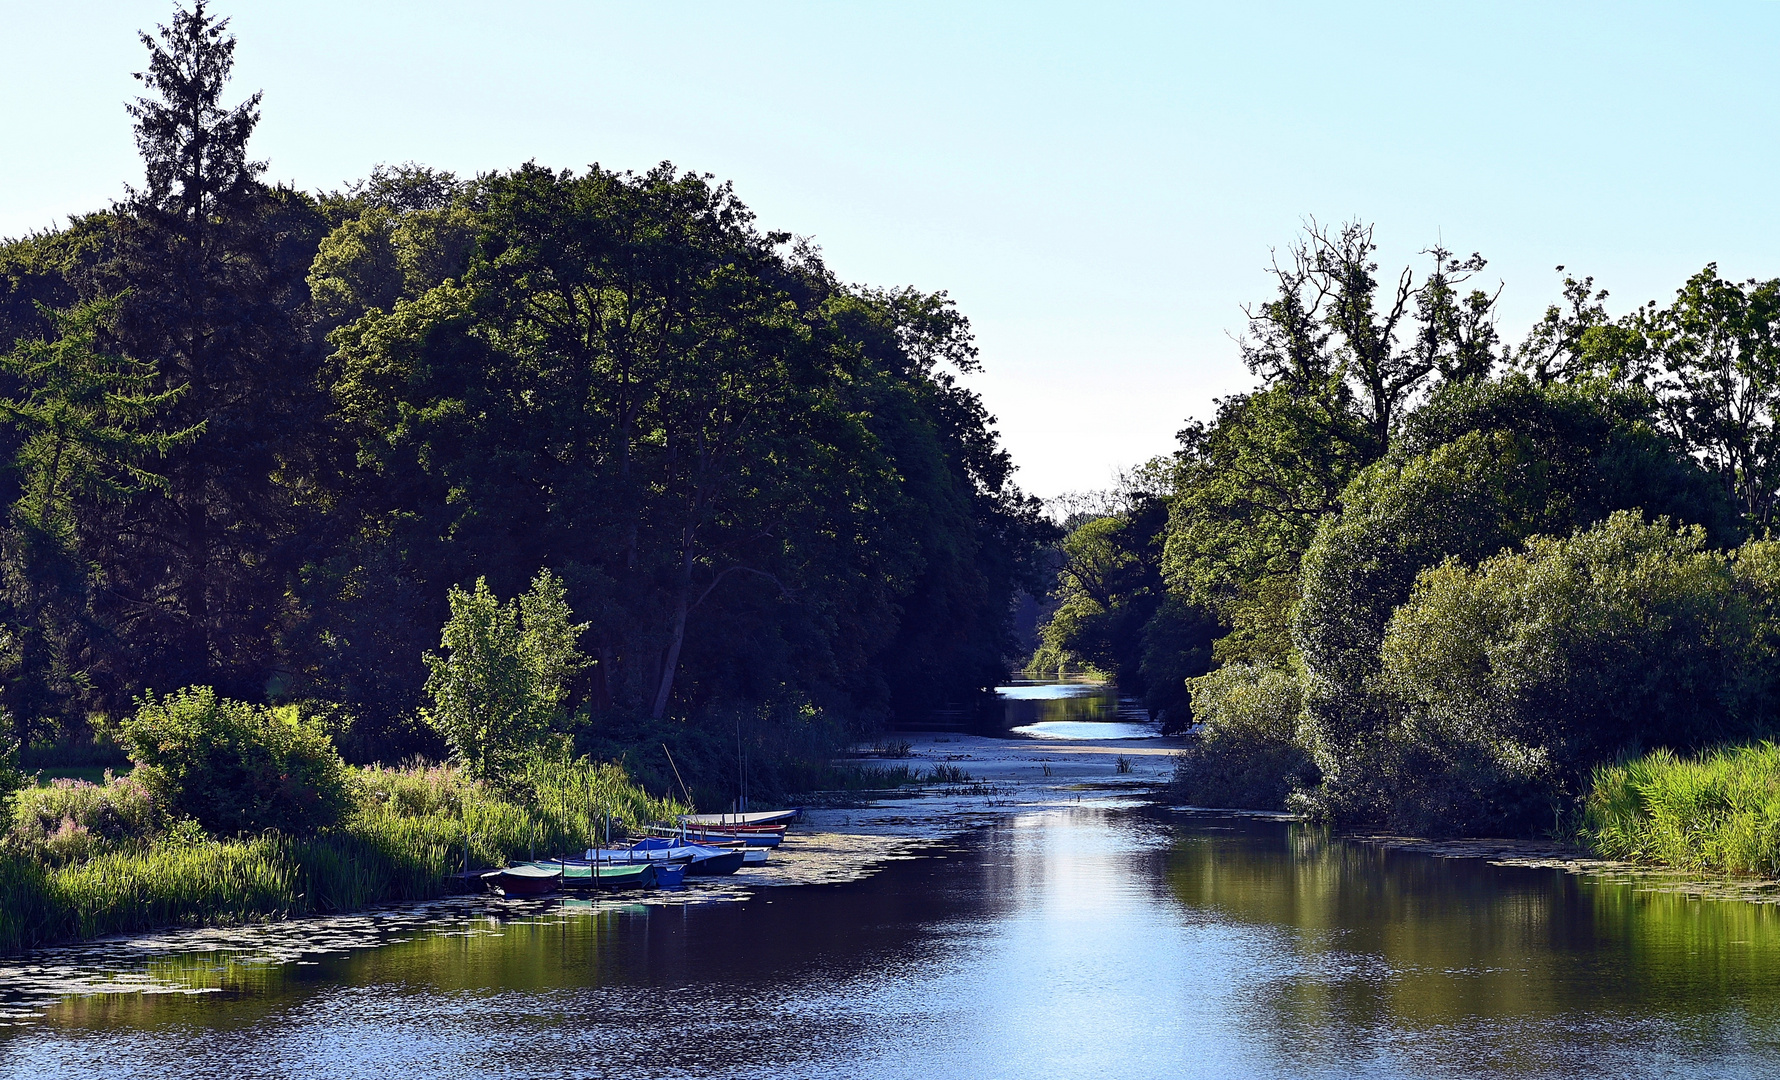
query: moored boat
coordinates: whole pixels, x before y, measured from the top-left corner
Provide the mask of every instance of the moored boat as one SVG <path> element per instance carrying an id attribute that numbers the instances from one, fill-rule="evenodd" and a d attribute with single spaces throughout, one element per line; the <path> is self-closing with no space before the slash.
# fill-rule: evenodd
<path id="1" fill-rule="evenodd" d="M 748 845 L 745 841 L 725 838 L 712 838 L 706 840 L 702 840 L 692 846 L 710 850 L 741 850 L 744 854 L 743 866 L 755 866 L 767 863 L 772 849 L 762 846 L 758 847 Z"/>
<path id="2" fill-rule="evenodd" d="M 754 847 L 777 847 L 782 843 L 786 831 L 784 825 L 744 826 L 730 826 L 683 825 L 656 827 L 654 831 L 660 836 L 675 837 L 696 843 L 720 841 L 739 841 Z"/>
<path id="3" fill-rule="evenodd" d="M 574 889 L 609 889 L 652 888 L 662 883 L 660 871 L 665 867 L 649 862 L 638 862 L 614 864 L 572 860 L 554 861 L 542 865 L 561 868 L 563 887 Z"/>
<path id="4" fill-rule="evenodd" d="M 695 859 L 687 865 L 687 875 L 692 876 L 725 876 L 736 873 L 743 866 L 745 852 L 738 850 L 727 851 L 712 849 L 710 854 Z"/>
<path id="5" fill-rule="evenodd" d="M 561 868 L 534 864 L 521 864 L 483 873 L 481 879 L 485 886 L 499 890 L 503 895 L 514 897 L 539 896 L 555 891 L 563 884 L 564 874 Z"/>
<path id="6" fill-rule="evenodd" d="M 794 808 L 790 810 L 723 814 L 689 814 L 680 816 L 677 821 L 692 826 L 727 826 L 740 827 L 782 825 L 797 819 L 802 815 L 802 808 Z"/>
<path id="7" fill-rule="evenodd" d="M 739 842 L 728 841 L 708 844 L 691 844 L 674 837 L 658 837 L 641 840 L 625 851 L 639 854 L 646 853 L 654 857 L 667 853 L 690 858 L 689 873 L 695 876 L 711 876 L 732 873 L 743 866 L 764 864 L 768 858 L 768 851 L 763 848 L 748 848 Z M 743 857 L 740 862 L 722 857 L 739 850 Z"/>

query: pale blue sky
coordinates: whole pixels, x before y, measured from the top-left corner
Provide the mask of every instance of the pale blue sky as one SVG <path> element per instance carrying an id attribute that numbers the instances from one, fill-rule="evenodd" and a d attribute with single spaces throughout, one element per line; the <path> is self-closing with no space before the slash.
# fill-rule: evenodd
<path id="1" fill-rule="evenodd" d="M 236 95 L 264 89 L 264 119 L 253 147 L 277 179 L 330 189 L 382 162 L 416 160 L 468 174 L 534 159 L 549 165 L 641 168 L 666 158 L 731 180 L 765 225 L 813 236 L 845 279 L 950 291 L 976 326 L 987 371 L 975 378 L 1034 494 L 1104 486 L 1114 470 L 1167 450 L 1181 421 L 1249 382 L 1228 336 L 1242 328 L 1241 304 L 1265 295 L 1268 249 L 1288 243 L 1304 217 L 1376 221 L 1386 261 L 1400 263 L 1434 241 L 1490 258 L 1489 281 L 1505 280 L 1502 329 L 1515 339 L 1556 292 L 1555 263 L 1598 277 L 1616 309 L 1669 294 L 1688 274 L 1714 259 L 1728 276 L 1780 276 L 1780 4 L 1013 4 L 277 3 L 224 0 L 239 39 Z M 139 175 L 123 105 L 144 57 L 133 31 L 167 19 L 169 4 L 136 0 L 49 5 L 3 0 L 0 55 L 0 235 L 16 235 L 105 204 Z"/>

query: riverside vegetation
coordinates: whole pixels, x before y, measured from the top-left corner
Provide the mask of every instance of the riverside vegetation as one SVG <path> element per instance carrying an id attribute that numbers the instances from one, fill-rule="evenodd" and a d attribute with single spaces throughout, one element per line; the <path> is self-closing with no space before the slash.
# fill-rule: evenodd
<path id="1" fill-rule="evenodd" d="M 0 623 L 0 797 L 11 811 L 0 853 L 0 948 L 168 923 L 259 918 L 432 893 L 468 843 L 475 864 L 582 844 L 608 812 L 623 826 L 671 812 L 670 794 L 721 807 L 742 787 L 763 800 L 833 776 L 834 750 L 903 716 L 977 702 L 1017 657 L 1013 597 L 1040 588 L 1038 553 L 1053 529 L 1018 487 L 982 402 L 957 379 L 978 366 L 969 323 L 944 294 L 843 284 L 812 245 L 761 227 L 728 184 L 665 163 L 644 173 L 523 166 L 466 179 L 410 163 L 319 195 L 268 184 L 248 149 L 261 99 L 225 100 L 236 44 L 225 23 L 198 1 L 151 35 L 133 118 L 146 181 L 112 206 L 0 246 Z M 125 767 L 129 777 L 30 787 L 27 773 Z"/>
<path id="2" fill-rule="evenodd" d="M 1259 381 L 1107 495 L 1065 499 L 1060 530 L 1019 489 L 981 401 L 957 382 L 978 365 L 969 325 L 945 294 L 842 284 L 811 245 L 760 227 L 729 185 L 664 164 L 644 173 L 521 167 L 465 179 L 410 163 L 325 194 L 266 184 L 248 149 L 260 100 L 223 101 L 236 42 L 201 2 L 152 35 L 133 117 L 146 180 L 116 204 L 0 247 L 0 707 L 0 948 L 169 923 L 246 920 L 432 894 L 449 868 L 580 843 L 609 813 L 624 826 L 674 810 L 668 794 L 721 806 L 742 783 L 763 799 L 809 785 L 849 787 L 827 764 L 843 743 L 943 705 L 970 704 L 1017 660 L 1012 610 L 1021 591 L 1054 596 L 1035 664 L 1113 674 L 1177 729 L 1204 722 L 1177 775 L 1184 800 L 1300 809 L 1339 824 L 1449 833 L 1561 831 L 1617 855 L 1771 874 L 1780 837 L 1771 804 L 1780 659 L 1774 518 L 1780 503 L 1780 281 L 1729 282 L 1708 266 L 1662 305 L 1611 318 L 1591 278 L 1563 277 L 1562 297 L 1516 346 L 1501 339 L 1481 260 L 1433 248 L 1426 277 L 1380 278 L 1370 227 L 1315 225 L 1273 265 L 1277 293 L 1251 309 L 1242 354 Z M 126 765 L 130 776 L 29 787 L 23 768 Z"/>
<path id="3" fill-rule="evenodd" d="M 1186 426 L 1178 450 L 1130 473 L 1115 492 L 1063 501 L 1069 533 L 1056 547 L 1057 601 L 1034 666 L 1094 668 L 1139 691 L 1175 730 L 1202 724 L 1177 768 L 1176 796 L 1194 804 L 1299 810 L 1336 825 L 1450 835 L 1557 835 L 1579 839 L 1605 854 L 1726 872 L 1774 874 L 1780 865 L 1780 760 L 1768 742 L 1780 725 L 1780 546 L 1769 539 L 1780 497 L 1780 281 L 1725 281 L 1711 265 L 1688 280 L 1672 300 L 1612 318 L 1591 278 L 1564 277 L 1562 297 L 1516 346 L 1498 335 L 1495 292 L 1473 287 L 1485 260 L 1431 249 L 1427 275 L 1380 275 L 1370 226 L 1314 224 L 1273 266 L 1276 295 L 1251 309 L 1242 351 L 1260 385 L 1219 402 L 1215 418 Z"/>

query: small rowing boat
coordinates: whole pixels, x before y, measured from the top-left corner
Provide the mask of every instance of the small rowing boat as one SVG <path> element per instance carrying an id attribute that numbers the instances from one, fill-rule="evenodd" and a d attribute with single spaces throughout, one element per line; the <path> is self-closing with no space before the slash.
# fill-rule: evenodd
<path id="1" fill-rule="evenodd" d="M 741 827 L 785 824 L 800 818 L 802 811 L 801 807 L 788 810 L 732 814 L 689 814 L 680 816 L 677 821 L 692 826 L 726 826 Z"/>
<path id="2" fill-rule="evenodd" d="M 560 868 L 563 888 L 573 889 L 612 889 L 649 888 L 669 883 L 663 880 L 662 871 L 669 868 L 661 865 L 647 862 L 623 864 L 598 863 L 575 860 L 552 861 L 538 865 L 548 868 Z M 668 874 L 674 879 L 671 884 L 679 884 L 682 878 L 681 874 Z"/>
<path id="3" fill-rule="evenodd" d="M 563 883 L 564 873 L 560 867 L 548 867 L 535 864 L 520 864 L 482 874 L 481 879 L 485 887 L 493 888 L 510 897 L 523 897 L 544 895 L 557 890 Z"/>
<path id="4" fill-rule="evenodd" d="M 740 841 L 752 847 L 770 848 L 779 846 L 783 841 L 786 829 L 784 825 L 734 826 L 680 825 L 676 826 L 659 826 L 654 829 L 658 836 L 678 838 L 696 843 L 728 841 Z"/>
<path id="5" fill-rule="evenodd" d="M 640 840 L 630 848 L 608 853 L 621 858 L 625 856 L 652 858 L 665 857 L 689 859 L 687 873 L 694 876 L 719 876 L 734 873 L 745 865 L 754 865 L 765 862 L 768 854 L 764 849 L 748 850 L 738 845 L 707 845 L 686 843 L 676 838 L 660 837 Z M 741 859 L 731 857 L 739 854 Z"/>

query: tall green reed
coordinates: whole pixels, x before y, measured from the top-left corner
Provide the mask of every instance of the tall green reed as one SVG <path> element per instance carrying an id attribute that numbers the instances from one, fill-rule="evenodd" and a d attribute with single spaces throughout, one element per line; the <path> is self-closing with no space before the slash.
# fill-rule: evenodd
<path id="1" fill-rule="evenodd" d="M 1665 749 L 1596 769 L 1584 807 L 1581 836 L 1592 849 L 1603 856 L 1669 865 L 1680 869 L 1780 877 L 1780 746 L 1765 741 L 1756 745 L 1721 749 L 1685 759 Z"/>

